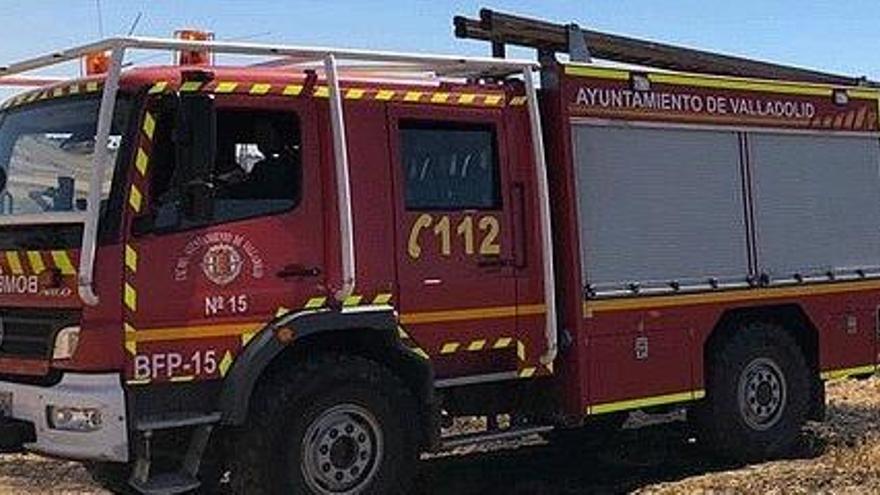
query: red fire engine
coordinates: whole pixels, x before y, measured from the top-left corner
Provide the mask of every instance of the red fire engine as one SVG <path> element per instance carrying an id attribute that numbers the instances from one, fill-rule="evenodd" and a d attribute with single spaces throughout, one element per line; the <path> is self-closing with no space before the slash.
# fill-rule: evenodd
<path id="1" fill-rule="evenodd" d="M 114 490 L 164 494 L 215 489 L 222 480 L 238 493 L 406 493 L 419 453 L 477 441 L 541 433 L 578 442 L 620 425 L 630 411 L 686 407 L 701 442 L 727 456 L 749 459 L 775 455 L 788 447 L 805 421 L 824 415 L 824 381 L 876 372 L 880 284 L 880 91 L 868 81 L 673 47 L 486 11 L 477 19 L 456 18 L 458 36 L 493 41 L 493 59 L 222 42 L 188 29 L 176 39 L 116 38 L 1 67 L 0 81 L 38 86 L 6 101 L 0 118 L 0 448 L 84 461 L 98 480 Z M 87 76 L 71 81 L 24 78 L 27 72 L 87 57 Z M 172 52 L 183 65 L 129 68 L 125 56 L 147 50 Z M 485 433 L 443 435 L 452 417 L 487 416 Z M 503 59 L 505 43 L 539 48 L 540 63 Z M 255 65 L 220 66 L 215 55 L 261 56 Z M 639 65 L 611 69 L 591 62 L 591 56 Z"/>

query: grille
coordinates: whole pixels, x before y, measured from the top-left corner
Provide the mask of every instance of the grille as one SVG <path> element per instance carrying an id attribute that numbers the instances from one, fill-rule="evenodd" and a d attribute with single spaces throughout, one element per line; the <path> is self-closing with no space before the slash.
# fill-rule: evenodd
<path id="1" fill-rule="evenodd" d="M 0 357 L 50 358 L 55 334 L 58 330 L 78 322 L 79 316 L 77 311 L 39 310 L 0 310 L 0 330 L 2 330 L 2 339 L 0 339 Z"/>

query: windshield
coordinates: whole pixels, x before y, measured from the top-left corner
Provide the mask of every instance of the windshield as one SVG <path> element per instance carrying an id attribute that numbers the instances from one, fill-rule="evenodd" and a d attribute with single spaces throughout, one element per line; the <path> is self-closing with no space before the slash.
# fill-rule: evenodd
<path id="1" fill-rule="evenodd" d="M 79 211 L 86 210 L 100 102 L 100 97 L 91 97 L 86 99 L 56 100 L 11 110 L 0 115 L 0 216 Z M 123 98 L 117 104 L 109 145 L 110 165 L 107 169 L 101 188 L 102 206 L 109 196 L 116 157 L 121 146 L 130 104 Z"/>

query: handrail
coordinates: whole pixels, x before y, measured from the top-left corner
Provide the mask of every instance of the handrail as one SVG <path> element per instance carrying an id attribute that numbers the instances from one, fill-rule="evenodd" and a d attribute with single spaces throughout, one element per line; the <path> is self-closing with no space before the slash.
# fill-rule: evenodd
<path id="1" fill-rule="evenodd" d="M 333 54 L 329 54 L 325 59 L 325 69 L 329 91 L 330 115 L 332 128 L 337 190 L 337 199 L 341 245 L 341 254 L 342 282 L 340 288 L 335 295 L 338 301 L 343 301 L 353 293 L 356 284 L 355 257 L 348 152 L 341 94 L 337 72 L 336 60 Z"/>
<path id="2" fill-rule="evenodd" d="M 538 98 L 531 68 L 524 68 L 522 72 L 525 86 L 529 116 L 536 184 L 538 194 L 544 292 L 545 318 L 545 336 L 547 348 L 544 354 L 540 358 L 540 362 L 545 365 L 553 363 L 558 353 L 558 330 L 557 326 L 555 274 L 549 188 L 546 159 Z"/>

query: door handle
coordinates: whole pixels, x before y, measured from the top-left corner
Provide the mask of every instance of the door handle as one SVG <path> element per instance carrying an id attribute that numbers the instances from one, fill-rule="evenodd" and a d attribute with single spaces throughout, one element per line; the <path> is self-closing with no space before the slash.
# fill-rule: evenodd
<path id="1" fill-rule="evenodd" d="M 315 277 L 321 275 L 321 269 L 317 267 L 311 267 L 295 263 L 284 266 L 281 270 L 276 273 L 276 276 L 283 279 L 294 278 L 298 278 Z"/>
<path id="2" fill-rule="evenodd" d="M 477 266 L 481 268 L 500 268 L 508 266 L 514 264 L 514 260 L 509 259 L 498 256 L 481 256 L 477 262 Z"/>

